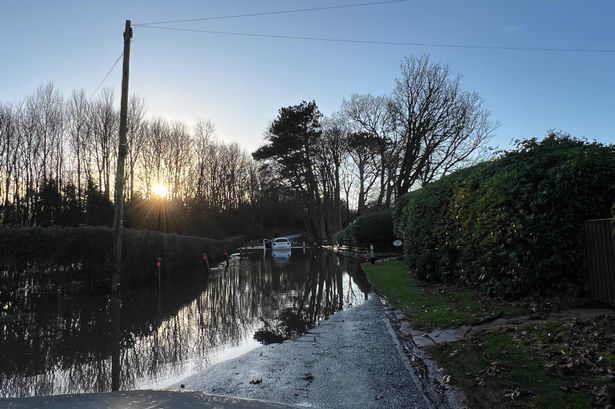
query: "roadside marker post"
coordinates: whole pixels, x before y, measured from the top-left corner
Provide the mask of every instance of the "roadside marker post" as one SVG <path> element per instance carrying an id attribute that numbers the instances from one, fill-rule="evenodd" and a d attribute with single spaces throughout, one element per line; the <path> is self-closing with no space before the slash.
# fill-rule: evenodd
<path id="1" fill-rule="evenodd" d="M 210 267 L 207 254 L 205 253 L 203 253 L 201 259 L 205 269 L 205 272 L 208 276 L 210 272 Z"/>
<path id="2" fill-rule="evenodd" d="M 161 285 L 161 262 L 162 260 L 159 256 L 156 261 L 156 266 L 158 278 L 158 288 L 160 291 Z"/>

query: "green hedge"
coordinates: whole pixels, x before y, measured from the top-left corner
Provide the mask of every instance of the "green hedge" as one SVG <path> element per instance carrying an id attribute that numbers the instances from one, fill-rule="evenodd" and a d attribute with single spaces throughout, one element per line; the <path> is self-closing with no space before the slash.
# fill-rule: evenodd
<path id="1" fill-rule="evenodd" d="M 109 285 L 111 272 L 113 232 L 111 228 L 101 227 L 82 226 L 71 228 L 61 228 L 57 227 L 41 228 L 5 227 L 0 229 L 0 287 L 6 291 L 14 291 L 19 288 L 23 288 L 25 283 L 54 290 L 68 285 L 93 288 Z M 212 263 L 220 260 L 225 249 L 231 250 L 241 245 L 241 238 L 218 240 L 141 230 L 124 229 L 123 248 L 122 282 L 126 284 L 138 282 L 153 277 L 155 269 L 155 262 L 158 257 L 162 257 L 162 271 L 167 277 L 191 271 L 202 266 L 200 256 L 205 252 Z"/>
<path id="2" fill-rule="evenodd" d="M 383 209 L 385 210 L 374 211 L 360 216 L 344 229 L 335 234 L 336 243 L 348 245 L 361 245 L 373 243 L 376 244 L 386 244 L 391 245 L 394 239 L 392 213 L 391 209 Z"/>
<path id="3" fill-rule="evenodd" d="M 433 281 L 454 281 L 483 288 L 496 295 L 513 296 L 531 292 L 542 293 L 570 288 L 580 288 L 583 276 L 582 238 L 581 229 L 584 220 L 610 217 L 610 208 L 615 197 L 615 147 L 586 142 L 564 135 L 550 134 L 543 141 L 530 140 L 518 143 L 517 149 L 507 153 L 497 159 L 458 171 L 407 195 L 401 201 L 396 213 L 396 226 L 403 231 L 405 256 L 410 268 L 422 278 Z"/>

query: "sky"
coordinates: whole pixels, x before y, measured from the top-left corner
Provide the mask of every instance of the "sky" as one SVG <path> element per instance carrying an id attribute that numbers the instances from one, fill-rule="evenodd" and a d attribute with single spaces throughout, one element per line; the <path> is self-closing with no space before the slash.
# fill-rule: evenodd
<path id="1" fill-rule="evenodd" d="M 342 100 L 356 94 L 388 95 L 392 91 L 403 57 L 426 54 L 435 62 L 449 65 L 453 73 L 461 75 L 463 89 L 479 93 L 493 120 L 501 123 L 490 143 L 495 147 L 508 149 L 513 139 L 544 136 L 550 128 L 605 143 L 615 143 L 615 1 L 529 0 L 504 1 L 482 0 L 408 0 L 385 4 L 297 13 L 166 24 L 170 27 L 231 32 L 376 41 L 537 48 L 606 49 L 614 52 L 559 52 L 339 43 L 174 31 L 135 27 L 131 51 L 130 92 L 144 98 L 149 118 L 157 116 L 193 124 L 199 119 L 214 121 L 220 140 L 237 143 L 251 152 L 264 142 L 263 135 L 281 107 L 298 104 L 303 100 L 315 100 L 325 116 L 339 110 Z M 64 1 L 0 0 L 0 33 L 3 39 L 0 69 L 0 101 L 15 102 L 33 93 L 40 84 L 51 82 L 65 95 L 82 88 L 91 95 L 122 51 L 125 19 L 141 23 L 365 3 L 371 0 L 206 0 Z M 114 89 L 119 106 L 121 67 L 119 62 L 102 86 Z"/>

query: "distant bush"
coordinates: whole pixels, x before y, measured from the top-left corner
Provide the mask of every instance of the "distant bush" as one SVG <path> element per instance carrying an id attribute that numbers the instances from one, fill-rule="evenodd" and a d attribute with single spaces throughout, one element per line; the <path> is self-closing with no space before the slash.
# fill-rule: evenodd
<path id="1" fill-rule="evenodd" d="M 405 196 L 396 210 L 396 227 L 404 233 L 405 256 L 410 268 L 422 278 L 433 281 L 455 281 L 474 286 L 479 286 L 493 293 L 504 296 L 512 296 L 530 292 L 548 292 L 572 285 L 578 288 L 583 279 L 581 229 L 584 220 L 609 217 L 615 193 L 615 147 L 582 141 L 566 135 L 550 134 L 540 142 L 534 139 L 518 143 L 517 149 L 505 154 L 500 158 L 458 171 Z"/>
<path id="2" fill-rule="evenodd" d="M 40 228 L 4 227 L 0 229 L 0 282 L 2 288 L 10 291 L 23 286 L 24 282 L 32 281 L 31 285 L 46 286 L 52 289 L 68 285 L 77 285 L 92 288 L 108 285 L 111 276 L 113 232 L 111 228 L 82 226 L 63 228 Z M 241 245 L 240 238 L 218 240 L 141 230 L 124 229 L 122 257 L 122 282 L 128 284 L 151 278 L 154 274 L 155 262 L 158 257 L 162 257 L 162 271 L 168 275 L 180 275 L 185 272 L 192 271 L 200 266 L 202 253 L 207 253 L 211 263 L 220 260 L 225 249 L 231 250 Z"/>
<path id="3" fill-rule="evenodd" d="M 371 212 L 360 216 L 344 229 L 335 234 L 336 243 L 350 245 L 357 245 L 374 243 L 375 244 L 390 244 L 394 241 L 392 214 L 391 209 L 386 209 Z"/>

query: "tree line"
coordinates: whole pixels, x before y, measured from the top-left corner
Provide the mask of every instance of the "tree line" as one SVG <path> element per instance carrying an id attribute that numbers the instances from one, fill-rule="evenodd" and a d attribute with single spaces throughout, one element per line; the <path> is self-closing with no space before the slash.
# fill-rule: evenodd
<path id="1" fill-rule="evenodd" d="M 350 219 L 353 207 L 359 216 L 371 208 L 390 207 L 403 195 L 475 160 L 479 152 L 498 125 L 490 119 L 490 112 L 483 107 L 479 94 L 462 90 L 460 77 L 453 77 L 448 66 L 431 62 L 427 56 L 405 58 L 402 62 L 400 76 L 395 80 L 393 91 L 389 96 L 355 95 L 343 102 L 339 111 L 327 117 L 323 116 L 314 101 L 282 108 L 268 130 L 265 144 L 252 154 L 261 164 L 261 178 L 278 185 L 287 198 L 299 198 L 308 217 L 309 227 L 314 236 L 321 239 L 330 238 Z"/>
<path id="2" fill-rule="evenodd" d="M 115 173 L 119 125 L 119 114 L 113 92 L 105 88 L 96 98 L 88 97 L 83 90 L 75 90 L 66 98 L 52 84 L 41 85 L 32 95 L 14 103 L 0 102 L 0 222 L 5 225 L 10 224 L 27 226 L 42 225 L 110 224 L 112 215 L 113 180 Z M 235 143 L 228 144 L 216 140 L 214 123 L 200 120 L 193 129 L 179 121 L 168 121 L 162 118 L 146 119 L 144 99 L 132 95 L 128 110 L 128 134 L 129 146 L 126 169 L 126 197 L 129 204 L 150 200 L 154 184 L 163 184 L 168 187 L 167 201 L 184 207 L 198 203 L 202 207 L 220 210 L 235 209 L 252 201 L 258 190 L 258 177 L 255 161 Z"/>
<path id="3" fill-rule="evenodd" d="M 454 77 L 447 66 L 431 62 L 427 56 L 405 58 L 390 95 L 353 95 L 342 103 L 339 111 L 325 117 L 314 101 L 281 108 L 267 130 L 264 144 L 250 155 L 234 143 L 223 143 L 216 139 L 214 123 L 200 120 L 192 127 L 180 121 L 169 121 L 160 117 L 147 118 L 144 100 L 134 95 L 129 99 L 127 136 L 129 143 L 126 170 L 126 225 L 131 227 L 221 237 L 224 229 L 229 235 L 243 233 L 271 234 L 278 230 L 305 230 L 318 241 L 330 238 L 354 217 L 374 208 L 392 207 L 402 195 L 474 160 L 496 127 L 477 93 L 462 90 L 460 77 Z M 112 203 L 119 125 L 119 115 L 113 91 L 104 88 L 97 97 L 88 97 L 83 90 L 75 90 L 66 98 L 51 84 L 41 86 L 31 95 L 15 103 L 0 102 L 0 224 L 35 226 L 88 224 L 109 226 L 113 216 Z M 152 188 L 157 184 L 168 186 L 168 196 L 161 200 L 152 200 Z"/>

